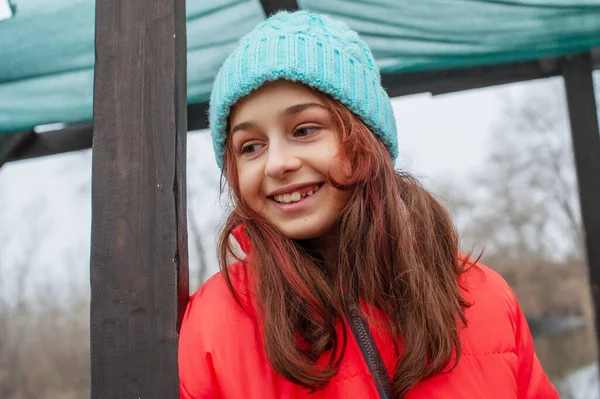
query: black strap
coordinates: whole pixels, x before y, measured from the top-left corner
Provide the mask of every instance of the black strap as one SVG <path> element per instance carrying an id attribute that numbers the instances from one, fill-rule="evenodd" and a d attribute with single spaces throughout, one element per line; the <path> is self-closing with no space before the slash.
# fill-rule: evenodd
<path id="1" fill-rule="evenodd" d="M 361 318 L 360 313 L 357 309 L 350 309 L 346 314 L 353 334 L 360 348 L 361 352 L 373 378 L 381 399 L 390 399 L 390 390 L 392 383 L 383 361 L 371 333 L 367 322 Z"/>

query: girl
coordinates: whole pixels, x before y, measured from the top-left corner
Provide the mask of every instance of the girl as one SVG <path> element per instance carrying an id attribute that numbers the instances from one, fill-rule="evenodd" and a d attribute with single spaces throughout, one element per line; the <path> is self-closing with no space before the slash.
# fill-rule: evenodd
<path id="1" fill-rule="evenodd" d="M 520 398 L 559 398 L 535 356 L 531 334 L 514 294 L 499 275 L 459 254 L 457 233 L 445 209 L 410 176 L 394 171 L 393 162 L 397 156 L 396 125 L 389 98 L 381 85 L 379 72 L 368 47 L 345 24 L 304 12 L 278 13 L 247 34 L 219 71 L 211 94 L 210 123 L 217 161 L 229 185 L 235 204 L 219 239 L 220 272 L 210 279 L 192 296 L 181 329 L 179 353 L 181 399 L 366 398 Z"/>

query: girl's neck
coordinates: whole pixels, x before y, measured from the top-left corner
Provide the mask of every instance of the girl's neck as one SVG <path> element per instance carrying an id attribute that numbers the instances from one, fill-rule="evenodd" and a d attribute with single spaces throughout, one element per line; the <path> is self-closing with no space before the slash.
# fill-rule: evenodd
<path id="1" fill-rule="evenodd" d="M 337 262 L 338 251 L 339 247 L 339 234 L 337 228 L 332 228 L 330 231 L 321 236 L 307 241 L 308 246 L 313 253 L 321 260 L 326 271 L 331 275 L 334 268 Z"/>

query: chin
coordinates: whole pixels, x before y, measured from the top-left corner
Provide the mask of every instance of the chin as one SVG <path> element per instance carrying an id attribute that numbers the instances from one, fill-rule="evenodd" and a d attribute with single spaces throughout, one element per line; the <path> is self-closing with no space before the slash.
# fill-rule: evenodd
<path id="1" fill-rule="evenodd" d="M 304 223 L 299 223 L 299 226 L 278 226 L 278 229 L 287 237 L 294 240 L 310 240 L 318 238 L 323 236 L 329 231 L 330 231 L 333 225 L 321 225 L 309 226 Z"/>

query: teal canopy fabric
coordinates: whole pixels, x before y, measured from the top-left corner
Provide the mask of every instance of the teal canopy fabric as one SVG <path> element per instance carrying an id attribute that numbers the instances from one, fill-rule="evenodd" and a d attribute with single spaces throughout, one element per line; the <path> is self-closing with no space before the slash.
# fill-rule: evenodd
<path id="1" fill-rule="evenodd" d="M 589 50 L 600 46 L 600 0 L 298 0 L 300 8 L 327 14 L 345 21 L 369 44 L 382 71 L 388 73 L 455 68 L 534 59 Z M 83 122 L 92 120 L 94 45 L 94 0 L 10 0 L 15 12 L 13 18 L 0 20 L 0 133 L 27 130 L 42 124 Z M 187 0 L 188 70 L 188 103 L 208 101 L 212 80 L 225 57 L 236 45 L 239 38 L 266 17 L 258 0 Z"/>

